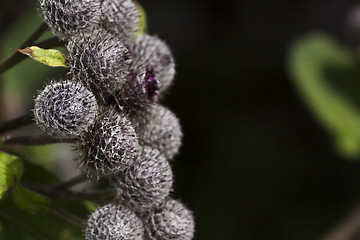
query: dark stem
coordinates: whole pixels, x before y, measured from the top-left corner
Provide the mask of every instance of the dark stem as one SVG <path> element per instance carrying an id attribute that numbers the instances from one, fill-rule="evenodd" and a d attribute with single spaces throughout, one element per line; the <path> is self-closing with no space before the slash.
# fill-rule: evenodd
<path id="1" fill-rule="evenodd" d="M 355 239 L 355 237 L 359 235 L 360 231 L 360 202 L 350 213 L 349 215 L 348 215 L 342 220 L 328 233 L 320 240 L 351 240 Z"/>
<path id="2" fill-rule="evenodd" d="M 49 29 L 46 23 L 44 22 L 42 22 L 38 27 L 20 47 L 20 48 L 24 48 L 27 47 L 33 43 L 44 33 Z"/>
<path id="3" fill-rule="evenodd" d="M 67 197 L 79 200 L 85 200 L 97 202 L 99 203 L 102 200 L 106 198 L 112 197 L 114 194 L 114 190 L 112 189 L 101 189 L 103 190 L 98 190 L 79 192 L 75 192 L 69 191 L 67 194 L 65 193 L 61 196 L 66 197 Z"/>
<path id="4" fill-rule="evenodd" d="M 49 209 L 49 211 L 60 218 L 61 218 L 73 224 L 82 228 L 84 228 L 86 225 L 86 221 L 76 216 L 71 213 L 66 211 L 67 210 L 62 209 L 57 206 L 53 204 L 50 204 Z"/>
<path id="5" fill-rule="evenodd" d="M 33 121 L 33 117 L 32 113 L 29 113 L 29 114 L 13 119 L 8 121 L 2 122 L 0 124 L 0 133 L 1 133 L 15 129 L 16 129 L 25 125 L 31 124 Z"/>
<path id="6" fill-rule="evenodd" d="M 80 176 L 77 176 L 68 180 L 57 184 L 53 184 L 54 188 L 61 189 L 66 189 L 71 188 L 71 187 L 79 184 L 89 179 L 82 175 L 78 175 Z"/>
<path id="7" fill-rule="evenodd" d="M 29 46 L 35 42 L 39 37 L 49 29 L 46 23 L 44 22 L 42 22 L 38 28 L 30 35 L 28 39 L 23 42 L 19 48 L 24 48 Z M 14 63 L 14 59 L 15 61 L 17 57 L 16 57 L 19 53 L 17 55 L 16 51 L 15 53 L 11 55 L 8 59 L 5 60 L 0 63 L 0 74 L 1 74 L 8 69 L 17 63 L 16 61 Z"/>
<path id="8" fill-rule="evenodd" d="M 61 197 L 66 198 L 70 200 L 86 200 L 98 202 L 101 202 L 102 199 L 108 198 L 114 195 L 114 190 L 110 188 L 109 189 L 95 190 L 91 191 L 75 192 L 68 189 L 63 188 L 63 186 L 59 185 L 58 186 L 51 184 L 23 184 L 27 187 L 32 190 L 51 197 Z"/>
<path id="9" fill-rule="evenodd" d="M 19 63 L 23 60 L 29 58 L 25 55 L 21 54 L 21 53 L 16 51 L 10 56 L 6 59 L 1 62 L 0 63 L 0 75 L 15 65 Z M 59 39 L 55 37 L 51 37 L 53 38 L 50 38 L 35 44 L 38 47 L 47 49 L 48 48 L 52 48 L 63 45 L 63 43 L 59 41 Z"/>
<path id="10" fill-rule="evenodd" d="M 3 145 L 41 145 L 59 143 L 63 143 L 61 142 L 68 143 L 72 143 L 76 141 L 74 140 L 62 140 L 58 139 L 48 136 L 44 135 L 28 136 L 13 136 L 7 135 L 9 136 L 4 136 L 1 138 Z"/>
<path id="11" fill-rule="evenodd" d="M 49 48 L 60 47 L 60 46 L 64 46 L 64 43 L 61 41 L 56 37 L 53 37 L 49 38 L 35 44 L 37 46 L 41 48 L 45 48 L 45 49 Z M 23 59 L 27 58 L 26 57 L 25 55 Z M 22 56 L 24 55 L 22 54 L 21 54 Z"/>

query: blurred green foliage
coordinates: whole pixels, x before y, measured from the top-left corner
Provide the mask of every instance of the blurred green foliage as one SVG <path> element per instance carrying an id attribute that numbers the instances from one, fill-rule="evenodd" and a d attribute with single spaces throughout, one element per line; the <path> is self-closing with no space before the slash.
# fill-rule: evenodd
<path id="1" fill-rule="evenodd" d="M 136 2 L 137 7 L 138 5 L 140 16 L 140 21 L 138 29 L 137 35 L 140 35 L 147 32 L 147 17 L 145 9 L 139 4 L 141 3 Z"/>
<path id="2" fill-rule="evenodd" d="M 37 193 L 28 189 L 24 188 L 20 183 L 16 183 L 13 189 L 13 196 L 14 200 L 18 207 L 31 214 L 36 214 L 43 213 L 47 211 L 50 204 L 50 200 L 45 196 Z"/>
<path id="3" fill-rule="evenodd" d="M 323 127 L 327 129 L 332 138 L 339 153 L 348 158 L 355 158 L 360 156 L 360 67 L 354 54 L 349 50 L 343 47 L 329 36 L 323 33 L 312 33 L 298 39 L 292 46 L 290 50 L 289 61 L 289 68 L 293 82 L 301 97 L 316 118 Z"/>
<path id="4" fill-rule="evenodd" d="M 1 199 L 7 190 L 13 186 L 15 182 L 21 178 L 23 173 L 23 168 L 21 160 L 16 156 L 12 155 L 2 152 L 0 152 L 0 199 Z"/>
<path id="5" fill-rule="evenodd" d="M 16 204 L 10 194 L 6 193 L 4 197 L 0 202 L 0 239 L 9 240 L 61 240 L 78 240 L 83 239 L 82 229 L 71 224 L 49 213 L 45 213 L 39 210 L 46 209 L 46 204 L 48 204 L 48 200 L 44 200 L 43 196 L 40 197 L 42 204 L 33 204 L 35 203 L 39 203 L 39 195 L 26 189 L 22 189 L 19 185 L 14 194 L 17 199 L 17 203 L 21 202 L 21 208 Z M 47 171 L 42 167 L 33 164 L 27 159 L 23 157 L 24 159 L 24 174 L 22 178 L 22 182 L 27 183 L 40 183 L 59 182 L 58 178 L 51 173 Z M 85 217 L 89 212 L 88 208 L 80 201 L 75 201 L 53 198 L 52 201 L 60 207 L 77 215 Z M 31 214 L 24 212 L 24 208 L 28 210 L 35 210 L 31 212 L 38 214 Z M 23 197 L 25 193 L 27 197 Z"/>

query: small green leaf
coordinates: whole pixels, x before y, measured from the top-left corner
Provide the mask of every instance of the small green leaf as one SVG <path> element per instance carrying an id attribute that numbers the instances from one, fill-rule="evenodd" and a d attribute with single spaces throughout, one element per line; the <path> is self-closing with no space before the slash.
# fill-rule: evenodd
<path id="1" fill-rule="evenodd" d="M 136 33 L 138 36 L 146 32 L 147 30 L 147 18 L 146 13 L 143 7 L 137 2 L 136 1 L 136 6 L 137 4 L 139 12 L 140 16 L 140 19 L 137 33 Z"/>
<path id="2" fill-rule="evenodd" d="M 13 186 L 15 181 L 20 179 L 23 173 L 23 168 L 22 161 L 16 156 L 12 155 L 2 152 L 0 152 L 0 199 L 2 198 L 4 194 L 9 188 Z"/>
<path id="3" fill-rule="evenodd" d="M 33 46 L 22 49 L 14 49 L 17 51 L 30 57 L 39 62 L 52 67 L 67 67 L 67 63 L 66 59 L 63 54 L 59 51 L 55 49 L 43 49 L 36 46 Z"/>
<path id="4" fill-rule="evenodd" d="M 48 209 L 50 204 L 50 200 L 46 197 L 45 196 L 35 192 L 28 189 L 23 188 L 20 183 L 17 183 L 14 188 L 13 195 L 14 200 L 18 207 L 29 213 L 33 214 L 37 214 L 46 212 Z"/>

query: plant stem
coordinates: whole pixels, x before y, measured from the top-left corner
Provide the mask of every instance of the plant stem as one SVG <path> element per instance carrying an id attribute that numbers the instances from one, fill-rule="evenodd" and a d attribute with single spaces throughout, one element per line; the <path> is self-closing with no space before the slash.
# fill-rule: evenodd
<path id="1" fill-rule="evenodd" d="M 72 200 L 87 200 L 92 201 L 99 202 L 102 200 L 101 199 L 110 197 L 114 195 L 114 190 L 112 189 L 106 189 L 90 191 L 78 192 L 71 191 L 68 189 L 60 188 L 55 185 L 43 184 L 25 184 L 25 186 L 32 190 L 45 195 L 55 197 L 63 197 Z"/>
<path id="2" fill-rule="evenodd" d="M 3 145 L 41 145 L 59 143 L 65 142 L 67 143 L 71 143 L 75 141 L 73 140 L 62 140 L 58 139 L 48 136 L 44 135 L 28 136 L 11 136 L 7 135 L 9 136 L 4 136 L 1 138 Z"/>
<path id="3" fill-rule="evenodd" d="M 68 195 L 64 194 L 62 195 L 65 197 L 72 197 L 75 199 L 87 200 L 92 201 L 99 202 L 101 199 L 110 197 L 114 195 L 114 190 L 112 189 L 103 189 L 101 190 L 91 191 L 79 192 L 75 192 L 69 191 Z"/>
<path id="4" fill-rule="evenodd" d="M 73 224 L 82 228 L 84 228 L 86 225 L 86 221 L 80 218 L 65 210 L 60 208 L 57 206 L 53 204 L 50 204 L 49 209 L 49 211 L 60 218 L 61 218 Z"/>
<path id="5" fill-rule="evenodd" d="M 49 29 L 46 23 L 44 22 L 42 22 L 38 27 L 20 47 L 21 48 L 27 47 L 28 46 L 33 43 L 44 33 L 49 30 Z"/>
<path id="6" fill-rule="evenodd" d="M 328 233 L 320 240 L 351 240 L 355 239 L 356 236 L 359 236 L 360 230 L 360 203 L 350 212 L 351 213 L 342 220 Z"/>
<path id="7" fill-rule="evenodd" d="M 31 124 L 33 121 L 33 117 L 32 113 L 29 113 L 29 114 L 13 119 L 8 121 L 2 122 L 0 124 L 0 133 L 1 133 L 15 129 L 21 127 L 25 125 Z"/>
<path id="8" fill-rule="evenodd" d="M 89 179 L 82 175 L 80 175 L 75 177 L 74 177 L 66 181 L 58 183 L 54 183 L 34 184 L 28 184 L 28 187 L 33 189 L 37 191 L 45 191 L 49 192 L 49 190 L 51 190 L 51 192 L 62 191 L 69 191 L 69 187 L 70 189 L 71 187 L 84 182 L 85 181 Z M 53 190 L 50 189 L 55 189 Z"/>
<path id="9" fill-rule="evenodd" d="M 42 22 L 36 30 L 23 42 L 19 48 L 23 48 L 27 47 L 32 44 L 44 33 L 49 29 L 46 23 L 44 22 Z M 12 61 L 15 59 L 14 58 L 16 59 L 16 55 L 19 55 L 15 53 L 12 55 L 7 59 L 0 63 L 0 74 L 2 73 L 15 64 L 17 63 Z"/>
<path id="10" fill-rule="evenodd" d="M 81 183 L 89 179 L 82 175 L 80 175 L 75 177 L 74 177 L 68 180 L 55 185 L 54 187 L 60 189 L 67 189 L 71 187 Z"/>
<path id="11" fill-rule="evenodd" d="M 32 190 L 48 196 L 57 197 L 63 197 L 72 200 L 88 200 L 97 202 L 101 202 L 102 199 L 110 197 L 114 195 L 114 190 L 110 188 L 106 189 L 87 191 L 77 192 L 69 190 L 69 188 L 83 182 L 88 179 L 84 175 L 80 175 L 67 181 L 61 183 L 49 184 L 23 184 L 28 188 Z"/>
<path id="12" fill-rule="evenodd" d="M 37 46 L 41 48 L 51 48 L 55 47 L 64 46 L 64 43 L 61 41 L 56 37 L 52 37 L 50 38 L 49 38 L 35 44 Z"/>
<path id="13" fill-rule="evenodd" d="M 0 63 L 0 75 L 15 65 L 19 63 L 23 60 L 29 58 L 25 55 L 21 54 L 21 53 L 16 51 L 10 56 L 6 59 L 1 62 Z M 59 46 L 62 46 L 62 42 L 60 42 L 58 38 L 54 37 L 50 38 L 35 44 L 37 46 L 41 48 L 51 48 Z"/>

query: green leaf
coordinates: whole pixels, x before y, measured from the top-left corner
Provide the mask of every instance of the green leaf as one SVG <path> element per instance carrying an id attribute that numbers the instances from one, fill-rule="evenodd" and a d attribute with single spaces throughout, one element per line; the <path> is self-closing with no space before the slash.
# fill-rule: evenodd
<path id="1" fill-rule="evenodd" d="M 33 59 L 39 62 L 52 67 L 67 67 L 67 63 L 66 59 L 60 51 L 55 49 L 43 49 L 36 46 L 32 46 L 22 49 L 14 49 L 17 51 L 23 54 L 27 55 Z"/>
<path id="2" fill-rule="evenodd" d="M 95 211 L 101 207 L 98 203 L 90 201 L 83 201 L 83 203 L 85 206 L 89 211 L 91 213 Z"/>
<path id="3" fill-rule="evenodd" d="M 23 168 L 22 161 L 16 156 L 12 155 L 2 152 L 0 152 L 0 199 L 2 198 L 4 194 L 8 189 L 14 185 L 15 181 L 20 179 L 23 173 Z"/>
<path id="4" fill-rule="evenodd" d="M 17 206 L 10 195 L 6 195 L 0 202 L 0 222 L 3 226 L 3 228 L 0 232 L 0 239 L 3 240 L 50 240 L 84 240 L 82 229 L 67 222 L 51 213 L 50 211 L 44 214 L 36 215 L 28 214 Z M 65 208 L 75 212 L 73 209 L 81 209 L 78 202 L 67 202 L 67 200 L 59 199 L 60 202 L 66 204 L 60 207 Z M 83 214 L 78 214 L 85 217 L 88 212 L 84 209 L 82 209 Z"/>
<path id="5" fill-rule="evenodd" d="M 5 194 L 4 198 L 0 202 L 0 222 L 3 226 L 3 230 L 0 229 L 0 239 L 9 240 L 50 240 L 84 240 L 84 235 L 81 228 L 75 226 L 50 212 L 39 215 L 28 214 L 18 207 L 14 201 L 11 194 Z M 59 179 L 50 172 L 41 166 L 34 164 L 28 160 L 28 156 L 19 155 L 23 161 L 25 171 L 21 179 L 23 181 L 34 183 L 54 183 L 59 182 Z M 89 215 L 89 210 L 84 205 L 82 201 L 74 200 L 69 200 L 62 198 L 52 198 L 52 203 L 80 217 L 85 218 Z"/>
<path id="6" fill-rule="evenodd" d="M 294 43 L 290 50 L 289 61 L 289 68 L 293 82 L 302 99 L 307 105 L 313 114 L 327 131 L 331 134 L 336 147 L 340 154 L 347 157 L 352 158 L 360 156 L 360 83 L 358 80 L 360 77 L 359 66 L 356 65 L 355 57 L 346 49 L 341 46 L 329 36 L 321 33 L 312 33 L 300 39 Z"/>
<path id="7" fill-rule="evenodd" d="M 147 17 L 146 12 L 142 6 L 137 2 L 136 3 L 136 4 L 138 8 L 140 16 L 140 19 L 138 28 L 138 32 L 136 33 L 138 36 L 146 32 L 147 30 Z"/>
<path id="8" fill-rule="evenodd" d="M 18 184 L 16 184 L 14 188 L 13 195 L 14 200 L 18 207 L 29 213 L 34 214 L 45 213 L 48 209 L 50 204 L 50 200 L 46 197 L 45 196 L 35 192 L 28 189 L 23 188 L 19 182 Z"/>

